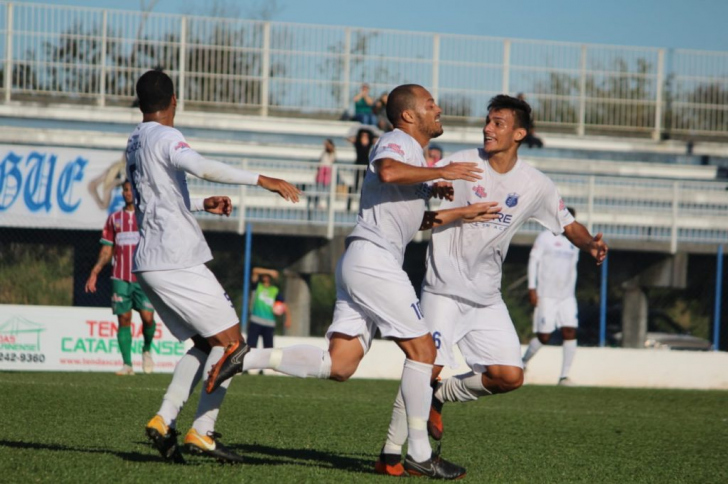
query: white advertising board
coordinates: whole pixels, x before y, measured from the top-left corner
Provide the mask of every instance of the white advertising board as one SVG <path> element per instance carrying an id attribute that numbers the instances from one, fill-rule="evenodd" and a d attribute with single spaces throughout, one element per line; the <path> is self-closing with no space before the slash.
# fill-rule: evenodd
<path id="1" fill-rule="evenodd" d="M 108 308 L 93 308 L 15 305 L 0 305 L 0 370 L 45 371 L 90 371 L 113 372 L 121 368 L 122 362 L 117 340 L 117 319 Z M 171 373 L 180 357 L 186 352 L 185 345 L 177 341 L 155 315 L 157 327 L 151 351 L 155 364 L 155 372 Z M 133 311 L 132 328 L 133 339 L 132 348 L 132 360 L 135 371 L 141 372 L 141 358 L 143 339 L 141 332 L 142 326 L 138 314 Z"/>
<path id="2" fill-rule="evenodd" d="M 100 230 L 109 214 L 123 207 L 120 185 L 125 178 L 125 162 L 121 151 L 28 146 L 0 144 L 0 225 L 4 226 L 33 228 L 88 229 Z"/>

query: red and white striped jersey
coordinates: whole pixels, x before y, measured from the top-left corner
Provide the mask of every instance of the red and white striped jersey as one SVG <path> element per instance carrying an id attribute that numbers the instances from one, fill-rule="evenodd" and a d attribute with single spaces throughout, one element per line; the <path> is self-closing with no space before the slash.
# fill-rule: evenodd
<path id="1" fill-rule="evenodd" d="M 136 282 L 136 278 L 132 271 L 134 252 L 139 242 L 139 235 L 136 217 L 134 211 L 127 211 L 122 209 L 111 214 L 108 218 L 102 232 L 101 243 L 107 245 L 113 245 L 114 249 L 113 256 L 113 269 L 112 278 L 129 282 Z"/>

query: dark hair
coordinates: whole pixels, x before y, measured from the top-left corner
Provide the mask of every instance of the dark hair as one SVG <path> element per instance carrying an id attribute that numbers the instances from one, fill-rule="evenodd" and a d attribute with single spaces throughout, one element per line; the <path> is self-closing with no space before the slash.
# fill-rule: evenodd
<path id="1" fill-rule="evenodd" d="M 430 150 L 437 150 L 442 154 L 444 154 L 444 150 L 443 149 L 440 145 L 436 144 L 432 143 L 434 144 L 430 144 L 427 149 Z"/>
<path id="2" fill-rule="evenodd" d="M 576 212 L 574 208 L 572 207 L 567 207 L 567 209 L 574 218 L 576 217 Z"/>
<path id="3" fill-rule="evenodd" d="M 532 130 L 533 126 L 531 115 L 531 108 L 529 104 L 523 100 L 506 95 L 501 94 L 490 99 L 487 109 L 489 111 L 494 110 L 509 109 L 513 111 L 514 116 L 518 128 L 522 128 L 529 132 Z"/>
<path id="4" fill-rule="evenodd" d="M 386 112 L 388 120 L 396 127 L 399 123 L 403 112 L 410 109 L 414 109 L 415 105 L 415 93 L 416 89 L 425 89 L 421 86 L 416 84 L 405 84 L 397 87 L 390 92 L 386 106 Z"/>
<path id="5" fill-rule="evenodd" d="M 136 91 L 139 101 L 139 108 L 145 114 L 163 110 L 169 107 L 174 95 L 174 86 L 170 77 L 160 70 L 150 70 L 141 76 L 137 82 L 136 87 Z"/>

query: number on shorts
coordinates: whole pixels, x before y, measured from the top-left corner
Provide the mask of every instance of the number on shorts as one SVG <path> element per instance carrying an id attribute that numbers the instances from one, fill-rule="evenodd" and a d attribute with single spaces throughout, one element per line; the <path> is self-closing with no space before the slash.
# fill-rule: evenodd
<path id="1" fill-rule="evenodd" d="M 415 312 L 416 315 L 418 320 L 421 320 L 423 317 L 419 301 L 412 303 L 411 306 Z"/>
<path id="2" fill-rule="evenodd" d="M 234 306 L 231 299 L 227 293 L 225 292 L 224 291 L 224 295 L 226 299 L 230 302 L 230 306 L 234 309 Z"/>
<path id="3" fill-rule="evenodd" d="M 441 338 L 440 340 L 441 334 L 439 331 L 435 331 L 437 332 L 432 333 L 432 338 L 435 345 L 436 349 L 440 349 L 441 343 Z"/>

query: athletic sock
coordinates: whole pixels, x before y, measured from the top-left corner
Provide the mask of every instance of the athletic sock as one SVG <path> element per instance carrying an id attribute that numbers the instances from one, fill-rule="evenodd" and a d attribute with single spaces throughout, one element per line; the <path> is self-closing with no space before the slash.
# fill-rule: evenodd
<path id="1" fill-rule="evenodd" d="M 192 427 L 201 435 L 205 436 L 210 432 L 214 431 L 216 421 L 220 407 L 232 378 L 228 378 L 213 392 L 208 394 L 203 388 L 201 394 L 196 415 Z M 203 374 L 207 375 L 212 367 L 222 358 L 225 348 L 221 346 L 214 346 L 205 361 Z"/>
<path id="2" fill-rule="evenodd" d="M 408 437 L 407 416 L 405 409 L 401 386 L 400 386 L 393 406 L 393 410 L 388 430 L 387 439 L 383 449 L 384 454 L 395 454 L 401 456 L 402 448 Z"/>
<path id="3" fill-rule="evenodd" d="M 577 340 L 575 339 L 573 340 L 567 340 L 563 341 L 563 358 L 561 374 L 560 378 L 564 378 L 568 377 L 569 372 L 572 365 L 576 350 L 577 346 Z"/>
<path id="4" fill-rule="evenodd" d="M 331 371 L 331 358 L 328 351 L 311 345 L 295 345 L 290 347 L 265 349 L 251 349 L 250 353 L 244 358 L 244 370 L 272 369 L 285 374 L 303 378 L 310 377 L 324 379 L 328 379 Z"/>
<path id="5" fill-rule="evenodd" d="M 156 321 L 153 320 L 150 326 L 144 325 L 143 328 L 143 334 L 144 342 L 142 350 L 143 352 L 147 352 L 151 350 L 151 345 L 153 341 L 156 329 Z"/>
<path id="6" fill-rule="evenodd" d="M 124 365 L 132 366 L 131 353 L 132 337 L 131 326 L 119 326 L 117 334 L 117 338 L 118 342 Z"/>
<path id="7" fill-rule="evenodd" d="M 180 359 L 175 368 L 172 380 L 163 399 L 162 405 L 158 413 L 164 420 L 167 425 L 174 428 L 176 427 L 176 420 L 179 413 L 195 387 L 202 377 L 202 366 L 207 356 L 205 353 L 197 348 L 193 347 Z"/>
<path id="8" fill-rule="evenodd" d="M 482 381 L 482 375 L 473 372 L 459 375 L 443 380 L 434 396 L 443 402 L 464 402 L 477 400 L 480 397 L 492 395 L 492 392 L 484 387 Z"/>
<path id="9" fill-rule="evenodd" d="M 401 383 L 402 394 L 407 417 L 408 439 L 408 454 L 415 462 L 423 462 L 431 458 L 432 452 L 427 432 L 427 423 L 432 396 L 432 389 L 430 383 L 433 365 L 406 359 L 404 366 Z"/>
<path id="10" fill-rule="evenodd" d="M 534 337 L 529 343 L 528 347 L 523 357 L 523 364 L 527 363 L 538 351 L 543 345 L 538 339 L 539 338 Z"/>

